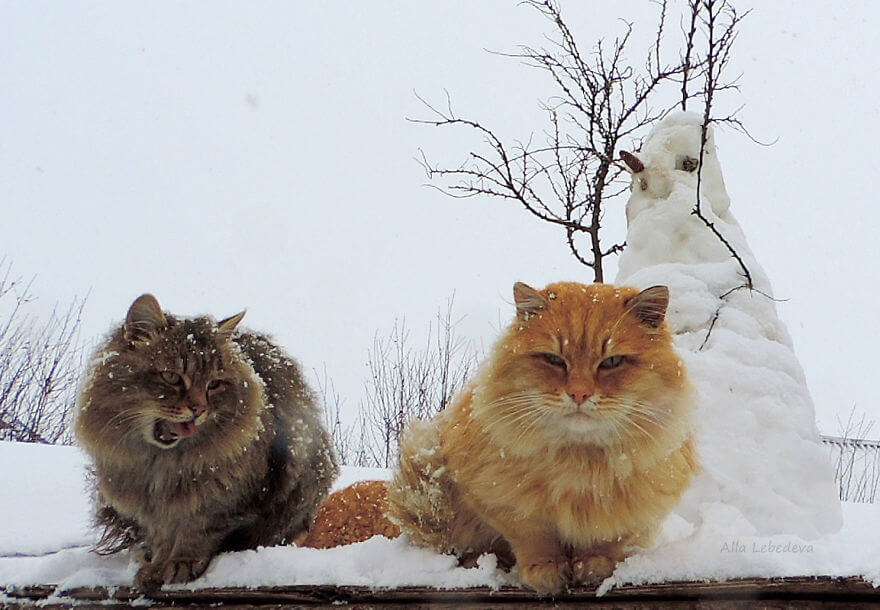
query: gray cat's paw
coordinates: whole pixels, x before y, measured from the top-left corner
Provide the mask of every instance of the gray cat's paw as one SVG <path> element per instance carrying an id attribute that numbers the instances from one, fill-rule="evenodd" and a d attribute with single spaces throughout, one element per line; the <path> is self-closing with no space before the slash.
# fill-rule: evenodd
<path id="1" fill-rule="evenodd" d="M 194 580 L 203 574 L 208 566 L 209 560 L 203 559 L 184 559 L 176 558 L 166 562 L 162 568 L 162 582 L 166 584 L 185 583 Z"/>
<path id="2" fill-rule="evenodd" d="M 196 579 L 204 573 L 211 559 L 191 559 L 175 558 L 158 565 L 146 565 L 140 569 L 135 579 L 135 584 L 138 589 L 146 593 L 157 591 L 164 584 L 176 584 L 189 582 Z"/>

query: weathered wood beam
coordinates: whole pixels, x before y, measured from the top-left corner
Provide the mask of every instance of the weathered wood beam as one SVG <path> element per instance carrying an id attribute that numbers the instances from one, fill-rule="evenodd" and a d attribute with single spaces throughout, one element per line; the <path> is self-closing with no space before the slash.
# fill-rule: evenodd
<path id="1" fill-rule="evenodd" d="M 880 603 L 880 590 L 860 578 L 812 577 L 769 579 L 740 579 L 722 582 L 675 582 L 647 585 L 619 587 L 598 598 L 593 588 L 578 588 L 552 598 L 538 596 L 526 589 L 507 587 L 496 590 L 480 588 L 446 590 L 421 587 L 404 587 L 391 589 L 345 586 L 317 586 L 303 585 L 259 588 L 165 589 L 151 596 L 157 608 L 167 605 L 216 605 L 242 607 L 339 604 L 450 605 L 503 605 L 510 608 L 525 604 L 552 604 L 601 605 L 612 604 L 616 607 L 642 607 L 661 602 L 732 602 L 762 600 L 766 602 L 806 602 L 808 606 L 825 601 Z M 141 593 L 126 587 L 113 588 L 93 587 L 58 591 L 56 586 L 45 585 L 17 588 L 0 586 L 0 606 L 30 605 L 35 602 L 64 604 L 90 602 L 115 602 L 126 605 L 144 597 Z"/>

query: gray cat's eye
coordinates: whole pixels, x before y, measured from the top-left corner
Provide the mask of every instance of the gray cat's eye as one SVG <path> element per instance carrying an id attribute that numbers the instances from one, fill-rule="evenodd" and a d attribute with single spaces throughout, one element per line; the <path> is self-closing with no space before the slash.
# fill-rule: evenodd
<path id="1" fill-rule="evenodd" d="M 621 355 L 616 355 L 605 359 L 599 364 L 599 368 L 604 369 L 612 369 L 617 367 L 621 365 L 623 361 L 624 357 Z"/>
<path id="2" fill-rule="evenodd" d="M 216 379 L 209 382 L 206 387 L 208 391 L 215 391 L 222 388 L 225 382 Z"/>
<path id="3" fill-rule="evenodd" d="M 165 382 L 171 385 L 178 385 L 182 380 L 180 375 L 176 373 L 169 371 L 162 371 L 160 374 L 161 379 Z"/>

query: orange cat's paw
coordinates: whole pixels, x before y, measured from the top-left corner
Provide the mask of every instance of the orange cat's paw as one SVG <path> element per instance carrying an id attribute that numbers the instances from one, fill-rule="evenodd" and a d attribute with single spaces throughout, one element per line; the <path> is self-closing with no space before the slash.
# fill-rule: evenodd
<path id="1" fill-rule="evenodd" d="M 522 583 L 534 589 L 538 592 L 544 594 L 556 593 L 562 590 L 568 582 L 569 578 L 568 563 L 561 558 L 557 559 L 547 559 L 520 566 L 520 578 Z"/>
<path id="2" fill-rule="evenodd" d="M 616 562 L 614 560 L 602 555 L 590 555 L 592 556 L 574 557 L 571 563 L 572 581 L 577 584 L 584 584 L 592 586 L 598 585 L 612 574 L 616 566 Z"/>

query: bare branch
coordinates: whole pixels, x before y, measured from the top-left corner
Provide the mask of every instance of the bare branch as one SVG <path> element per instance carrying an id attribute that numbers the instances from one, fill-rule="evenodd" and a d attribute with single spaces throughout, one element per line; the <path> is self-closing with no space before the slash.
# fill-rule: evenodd
<path id="1" fill-rule="evenodd" d="M 436 328 L 430 326 L 422 348 L 412 348 L 410 332 L 404 320 L 397 320 L 388 336 L 376 335 L 367 363 L 370 374 L 365 384 L 366 400 L 359 404 L 359 420 L 360 437 L 356 439 L 347 431 L 340 435 L 334 434 L 334 443 L 339 435 L 345 443 L 345 452 L 339 452 L 345 464 L 358 466 L 391 467 L 397 460 L 400 437 L 408 423 L 414 419 L 429 419 L 446 407 L 462 387 L 476 366 L 477 354 L 472 344 L 459 338 L 455 331 L 458 321 L 453 316 L 453 296 L 447 302 L 446 309 L 436 312 Z"/>
<path id="2" fill-rule="evenodd" d="M 754 288 L 751 274 L 745 263 L 736 250 L 711 221 L 703 214 L 701 196 L 702 174 L 709 126 L 712 121 L 713 104 L 716 93 L 730 86 L 722 80 L 737 33 L 736 29 L 743 16 L 739 16 L 727 0 L 700 0 L 701 17 L 708 40 L 705 60 L 704 83 L 703 95 L 704 99 L 704 110 L 701 128 L 701 137 L 695 206 L 691 213 L 697 216 L 728 250 L 739 265 L 745 280 L 745 284 L 750 290 Z M 727 23 L 721 23 L 726 15 Z"/>
<path id="3" fill-rule="evenodd" d="M 79 339 L 79 328 L 85 299 L 74 299 L 65 309 L 55 308 L 46 319 L 37 318 L 28 308 L 35 299 L 30 291 L 34 281 L 24 282 L 19 278 L 11 279 L 11 264 L 0 258 L 0 267 L 3 271 L 0 281 L 0 314 L 3 320 L 0 324 L 0 440 L 47 443 L 72 443 L 69 418 L 75 399 L 76 384 L 80 373 L 83 349 Z"/>
<path id="4" fill-rule="evenodd" d="M 453 112 L 447 95 L 446 111 L 437 108 L 419 97 L 434 117 L 414 121 L 431 126 L 466 126 L 480 136 L 487 148 L 484 152 L 471 152 L 465 162 L 457 168 L 429 164 L 423 152 L 420 161 L 431 179 L 447 183 L 439 189 L 452 196 L 464 198 L 482 195 L 515 201 L 536 218 L 562 228 L 569 251 L 578 261 L 593 269 L 595 281 L 604 281 L 603 258 L 619 253 L 623 245 L 601 247 L 605 204 L 627 193 L 628 175 L 617 163 L 615 155 L 621 140 L 644 128 L 670 109 L 651 109 L 647 102 L 666 82 L 674 85 L 684 72 L 680 60 L 665 65 L 661 46 L 668 12 L 666 0 L 658 1 L 659 13 L 654 40 L 643 69 L 638 70 L 625 59 L 635 25 L 622 20 L 623 31 L 611 41 L 598 40 L 590 53 L 583 53 L 554 0 L 528 0 L 524 3 L 552 22 L 555 30 L 549 49 L 522 45 L 517 53 L 497 53 L 548 73 L 558 92 L 544 104 L 549 124 L 544 141 L 506 144 L 500 135 L 477 121 L 459 118 Z"/>

